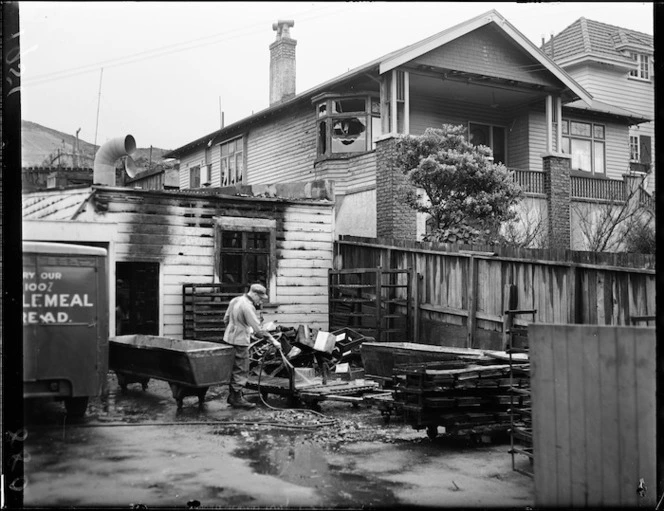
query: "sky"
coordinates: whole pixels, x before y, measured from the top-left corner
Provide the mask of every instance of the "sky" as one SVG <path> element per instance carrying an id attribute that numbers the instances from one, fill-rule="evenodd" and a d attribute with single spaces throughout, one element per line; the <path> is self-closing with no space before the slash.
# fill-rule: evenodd
<path id="1" fill-rule="evenodd" d="M 290 36 L 296 40 L 296 92 L 302 92 L 368 62 L 495 8 L 521 33 L 539 47 L 542 42 L 582 17 L 653 35 L 653 2 L 554 2 L 550 3 L 474 2 L 34 2 L 19 2 L 21 61 L 21 118 L 73 135 L 79 130 L 80 139 L 101 145 L 110 139 L 132 134 L 138 146 L 175 149 L 220 128 L 222 114 L 226 126 L 269 106 L 269 46 L 276 37 L 271 24 L 282 18 L 295 20 Z"/>

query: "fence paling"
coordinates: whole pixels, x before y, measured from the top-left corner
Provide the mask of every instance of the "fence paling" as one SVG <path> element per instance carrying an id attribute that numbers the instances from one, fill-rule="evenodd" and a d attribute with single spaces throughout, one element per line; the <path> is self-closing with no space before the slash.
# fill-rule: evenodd
<path id="1" fill-rule="evenodd" d="M 457 334 L 439 333 L 437 337 L 460 334 L 458 328 L 465 324 L 465 338 L 453 344 L 475 347 L 489 343 L 496 337 L 495 346 L 502 346 L 502 325 L 507 303 L 507 286 L 514 285 L 517 289 L 517 309 L 537 309 L 533 322 L 608 324 L 629 324 L 630 317 L 654 314 L 655 306 L 654 269 L 621 267 L 556 260 L 522 259 L 514 257 L 492 256 L 430 249 L 431 244 L 420 244 L 429 248 L 418 248 L 418 244 L 401 242 L 389 246 L 376 240 L 344 237 L 337 242 L 336 252 L 339 256 L 340 271 L 352 271 L 345 265 L 348 260 L 361 267 L 369 257 L 373 260 L 379 259 L 392 267 L 408 264 L 415 275 L 421 274 L 424 278 L 418 284 L 415 305 L 417 324 L 413 326 L 422 342 L 437 342 L 425 333 L 425 322 L 430 330 L 437 324 L 455 326 Z M 515 321 L 520 327 L 530 323 L 526 317 Z M 633 260 L 651 264 L 650 259 L 641 257 Z M 619 262 L 621 258 L 607 257 L 606 262 Z M 476 266 L 481 263 L 481 278 Z M 584 255 L 580 260 L 594 260 Z M 479 290 L 475 278 L 480 282 Z"/>

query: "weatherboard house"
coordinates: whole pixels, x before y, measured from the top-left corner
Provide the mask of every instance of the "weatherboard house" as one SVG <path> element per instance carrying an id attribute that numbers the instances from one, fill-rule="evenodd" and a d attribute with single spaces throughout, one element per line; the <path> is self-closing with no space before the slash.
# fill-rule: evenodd
<path id="1" fill-rule="evenodd" d="M 234 187 L 241 192 L 244 186 L 323 179 L 335 182 L 335 235 L 418 239 L 426 230 L 426 217 L 408 208 L 395 193 L 405 178 L 388 163 L 398 134 L 422 134 L 426 128 L 458 123 L 467 127 L 471 143 L 489 145 L 496 161 L 505 163 L 545 221 L 546 242 L 559 247 L 583 248 L 574 231 L 575 214 L 572 201 L 595 202 L 624 199 L 628 191 L 641 184 L 630 172 L 629 129 L 651 120 L 649 116 L 593 99 L 592 95 L 494 9 L 409 46 L 390 53 L 299 94 L 295 90 L 295 41 L 290 34 L 293 21 L 275 22 L 276 39 L 270 46 L 270 104 L 267 108 L 188 143 L 165 155 L 180 160 L 180 189 Z"/>
<path id="2" fill-rule="evenodd" d="M 331 182 L 317 181 L 254 187 L 241 195 L 215 190 L 150 190 L 118 186 L 115 181 L 115 163 L 126 153 L 115 140 L 107 142 L 116 150 L 105 151 L 106 144 L 98 151 L 107 155 L 106 163 L 95 161 L 95 184 L 27 191 L 22 194 L 23 240 L 68 242 L 105 248 L 108 254 L 109 296 L 109 335 L 140 334 L 217 341 L 223 336 L 223 315 L 231 298 L 245 291 L 251 283 L 260 282 L 266 286 L 270 301 L 262 306 L 265 319 L 286 326 L 305 324 L 318 329 L 328 329 L 328 272 L 333 263 L 334 188 Z"/>

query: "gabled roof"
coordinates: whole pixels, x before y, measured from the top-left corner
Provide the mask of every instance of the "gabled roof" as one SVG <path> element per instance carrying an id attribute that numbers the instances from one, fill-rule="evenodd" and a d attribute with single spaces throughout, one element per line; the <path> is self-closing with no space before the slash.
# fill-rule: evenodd
<path id="1" fill-rule="evenodd" d="M 612 61 L 617 64 L 622 64 L 633 66 L 633 61 L 622 51 L 629 50 L 642 51 L 646 53 L 652 53 L 654 48 L 654 40 L 653 36 L 640 32 L 588 19 L 581 17 L 542 46 L 542 50 L 550 57 L 559 63 L 569 63 L 573 61 L 588 59 L 603 61 Z"/>
<path id="2" fill-rule="evenodd" d="M 283 102 L 269 107 L 207 135 L 203 136 L 164 155 L 164 158 L 176 158 L 207 145 L 212 145 L 218 137 L 243 127 L 310 98 L 346 81 L 366 73 L 375 71 L 381 74 L 397 67 L 413 59 L 490 23 L 494 23 L 501 29 L 532 57 L 564 84 L 580 99 L 591 102 L 592 96 L 586 91 L 561 68 L 546 56 L 494 9 L 478 16 L 404 48 L 394 51 L 301 93 Z"/>
<path id="3" fill-rule="evenodd" d="M 561 68 L 551 60 L 546 57 L 537 47 L 495 10 L 491 10 L 483 14 L 412 45 L 398 52 L 392 57 L 383 59 L 380 66 L 380 74 L 384 73 L 418 57 L 430 51 L 491 23 L 494 23 L 534 59 L 550 72 L 582 100 L 590 101 L 593 97 L 577 83 Z"/>

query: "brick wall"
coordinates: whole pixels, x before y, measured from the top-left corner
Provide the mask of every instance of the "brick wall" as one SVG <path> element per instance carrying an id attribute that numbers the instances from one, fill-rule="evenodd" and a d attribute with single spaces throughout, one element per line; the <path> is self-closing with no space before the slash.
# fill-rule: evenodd
<path id="1" fill-rule="evenodd" d="M 388 138 L 377 142 L 376 147 L 376 207 L 377 229 L 377 237 L 398 238 L 415 240 L 417 235 L 416 212 L 405 203 L 402 197 L 402 187 L 407 184 L 406 176 L 390 162 L 395 150 L 395 138 Z"/>
<path id="2" fill-rule="evenodd" d="M 548 210 L 548 238 L 549 246 L 570 249 L 571 247 L 571 238 L 570 225 L 571 221 L 570 210 L 570 204 L 571 178 L 570 173 L 571 161 L 569 157 L 549 155 L 543 157 L 544 185 Z"/>
<path id="3" fill-rule="evenodd" d="M 276 103 L 294 96 L 296 91 L 296 73 L 295 50 L 297 42 L 293 39 L 287 38 L 283 38 L 273 42 L 270 46 L 270 105 Z"/>

